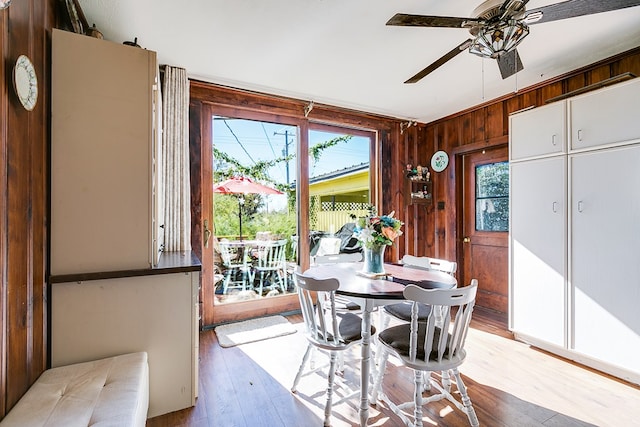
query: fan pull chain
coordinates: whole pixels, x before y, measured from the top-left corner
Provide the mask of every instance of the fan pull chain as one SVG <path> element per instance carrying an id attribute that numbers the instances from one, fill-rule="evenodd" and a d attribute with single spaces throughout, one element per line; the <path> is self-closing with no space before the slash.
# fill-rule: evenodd
<path id="1" fill-rule="evenodd" d="M 485 80 L 484 67 L 485 59 L 484 56 L 481 60 L 481 72 L 482 80 L 481 91 L 482 99 L 484 102 L 485 98 Z"/>

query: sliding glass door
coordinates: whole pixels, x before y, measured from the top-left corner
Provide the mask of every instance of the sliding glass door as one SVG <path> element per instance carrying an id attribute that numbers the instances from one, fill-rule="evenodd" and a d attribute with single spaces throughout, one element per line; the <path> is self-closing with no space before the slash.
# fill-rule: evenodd
<path id="1" fill-rule="evenodd" d="M 292 273 L 299 265 L 306 267 L 313 262 L 313 256 L 324 253 L 354 252 L 359 250 L 351 236 L 355 218 L 365 213 L 371 200 L 371 183 L 375 178 L 370 169 L 375 145 L 375 133 L 359 130 L 292 120 L 288 124 L 286 118 L 252 113 L 230 114 L 227 110 L 211 116 L 212 171 L 211 196 L 213 207 L 212 237 L 215 267 L 213 309 L 222 315 L 215 318 L 239 320 L 293 307 L 298 303 Z M 297 154 L 306 151 L 305 157 Z"/>

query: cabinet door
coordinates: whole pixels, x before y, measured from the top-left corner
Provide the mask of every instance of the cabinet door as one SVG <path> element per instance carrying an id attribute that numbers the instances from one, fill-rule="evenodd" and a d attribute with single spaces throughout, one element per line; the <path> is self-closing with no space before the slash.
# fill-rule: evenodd
<path id="1" fill-rule="evenodd" d="M 51 208 L 51 273 L 55 275 L 106 271 L 150 268 L 151 263 L 152 228 L 151 187 L 152 172 L 151 165 L 152 90 L 157 65 L 155 52 L 59 30 L 53 30 L 52 43 L 52 85 Z"/>
<path id="2" fill-rule="evenodd" d="M 563 153 L 566 149 L 566 101 L 562 101 L 513 115 L 509 118 L 510 124 L 509 134 L 510 138 L 510 159 L 515 160 L 557 153 Z"/>
<path id="3" fill-rule="evenodd" d="M 148 416 L 152 417 L 194 406 L 197 389 L 197 323 L 194 298 L 197 294 L 198 272 L 192 272 L 66 283 L 60 283 L 52 285 L 51 310 L 51 363 L 53 367 L 97 359 L 130 352 L 143 351 L 148 352 L 149 374 L 149 405 Z"/>
<path id="4" fill-rule="evenodd" d="M 640 139 L 640 120 L 638 120 L 638 112 L 640 108 L 640 80 L 636 79 L 632 81 L 623 83 L 569 99 L 569 106 L 571 126 L 571 150 L 577 150 L 602 145 L 618 143 Z"/>
<path id="5" fill-rule="evenodd" d="M 640 144 L 570 156 L 570 167 L 572 191 L 571 212 L 571 277 L 573 304 L 573 346 L 576 351 L 635 372 L 640 372 L 640 258 L 637 253 L 640 237 Z"/>
<path id="6" fill-rule="evenodd" d="M 511 194 L 510 198 L 511 206 L 510 240 L 511 250 L 511 317 L 513 330 L 558 346 L 565 346 L 566 292 L 566 156 L 549 158 L 511 164 Z"/>

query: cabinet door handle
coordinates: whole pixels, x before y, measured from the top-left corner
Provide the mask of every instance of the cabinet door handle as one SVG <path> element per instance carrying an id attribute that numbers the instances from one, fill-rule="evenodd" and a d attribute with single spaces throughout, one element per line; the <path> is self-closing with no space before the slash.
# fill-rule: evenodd
<path id="1" fill-rule="evenodd" d="M 554 201 L 552 204 L 552 211 L 555 213 L 557 213 L 557 202 Z"/>
<path id="2" fill-rule="evenodd" d="M 582 141 L 582 129 L 579 129 L 577 133 L 577 135 L 578 141 Z"/>
<path id="3" fill-rule="evenodd" d="M 557 145 L 556 137 L 555 133 L 553 136 L 552 134 L 552 145 L 555 146 Z"/>
<path id="4" fill-rule="evenodd" d="M 583 201 L 579 201 L 578 200 L 577 207 L 578 212 L 583 212 Z"/>

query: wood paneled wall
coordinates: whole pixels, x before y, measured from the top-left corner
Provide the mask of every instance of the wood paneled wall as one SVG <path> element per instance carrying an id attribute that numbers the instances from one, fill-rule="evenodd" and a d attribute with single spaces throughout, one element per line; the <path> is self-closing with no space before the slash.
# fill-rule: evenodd
<path id="1" fill-rule="evenodd" d="M 404 227 L 408 235 L 406 246 L 408 252 L 460 261 L 460 238 L 458 234 L 463 216 L 461 210 L 462 175 L 460 158 L 464 154 L 508 143 L 508 118 L 511 113 L 533 106 L 542 106 L 548 100 L 628 72 L 640 77 L 640 47 L 537 85 L 427 124 L 409 128 L 400 146 L 390 150 L 392 155 L 406 158 L 408 163 L 425 164 L 436 150 L 445 150 L 450 156 L 450 165 L 445 171 L 434 176 L 434 206 L 427 208 L 411 206 L 408 214 L 404 212 L 404 218 L 415 218 Z M 390 169 L 391 175 L 382 176 L 393 182 L 401 180 L 394 170 Z M 445 208 L 441 210 L 436 209 L 438 201 L 444 203 Z M 389 205 L 402 206 L 391 202 Z"/>
<path id="2" fill-rule="evenodd" d="M 54 0 L 14 0 L 9 8 L 0 12 L 0 78 L 2 85 L 0 92 L 0 329 L 0 420 L 47 366 L 47 256 L 48 180 L 50 49 L 50 32 L 54 19 Z M 16 59 L 23 54 L 30 58 L 37 72 L 39 97 L 34 111 L 26 111 L 19 102 L 13 89 L 12 74 Z"/>

